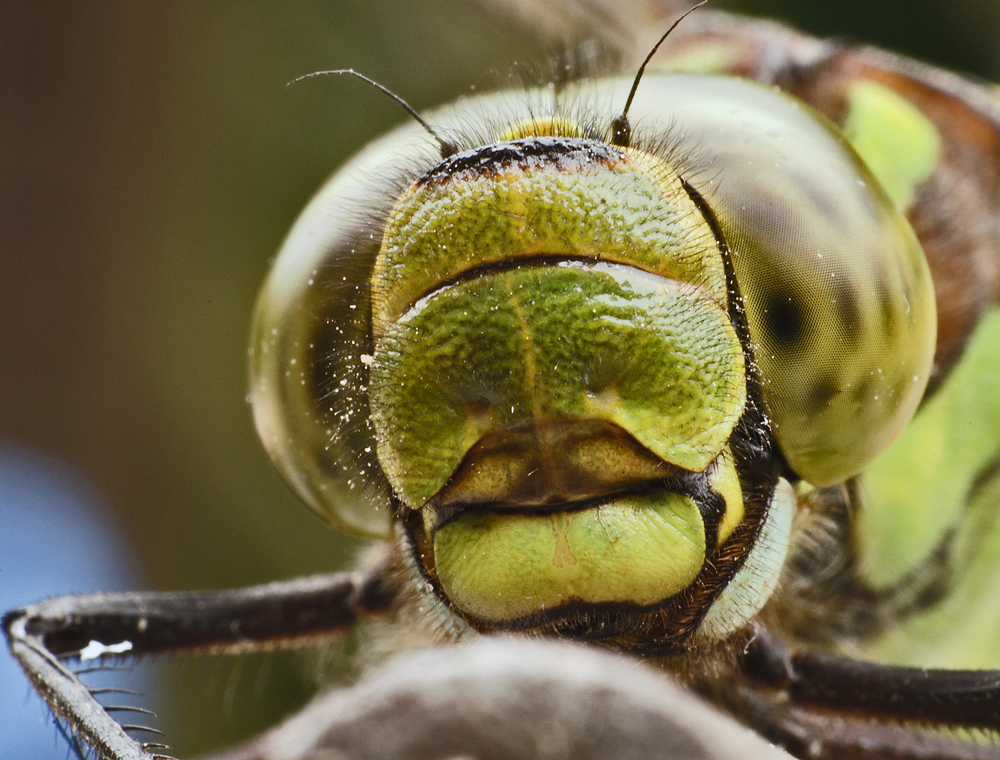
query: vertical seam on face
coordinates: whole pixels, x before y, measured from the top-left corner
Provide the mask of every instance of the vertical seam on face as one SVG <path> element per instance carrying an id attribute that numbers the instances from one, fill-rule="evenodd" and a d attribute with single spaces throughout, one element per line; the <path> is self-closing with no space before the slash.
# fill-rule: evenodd
<path id="1" fill-rule="evenodd" d="M 503 280 L 508 291 L 510 303 L 519 323 L 524 351 L 525 384 L 530 391 L 532 418 L 537 421 L 541 421 L 543 417 L 543 412 L 540 404 L 537 383 L 537 363 L 534 348 L 534 342 L 531 336 L 526 315 L 523 308 L 514 291 L 509 272 L 503 275 Z"/>

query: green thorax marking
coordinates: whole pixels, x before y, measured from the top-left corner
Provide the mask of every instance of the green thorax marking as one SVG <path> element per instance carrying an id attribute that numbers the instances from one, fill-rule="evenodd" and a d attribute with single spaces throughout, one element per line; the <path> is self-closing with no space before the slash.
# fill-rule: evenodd
<path id="1" fill-rule="evenodd" d="M 843 130 L 851 144 L 881 183 L 899 209 L 906 210 L 912 200 L 915 189 L 933 174 L 941 159 L 942 143 L 941 136 L 933 122 L 911 103 L 888 88 L 868 80 L 859 80 L 851 85 L 847 93 L 848 107 Z"/>

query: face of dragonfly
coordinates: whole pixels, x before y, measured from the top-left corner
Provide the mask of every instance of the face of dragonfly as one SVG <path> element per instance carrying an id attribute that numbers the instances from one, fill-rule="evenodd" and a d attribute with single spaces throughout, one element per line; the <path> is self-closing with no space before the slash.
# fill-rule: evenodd
<path id="1" fill-rule="evenodd" d="M 493 625 L 498 619 L 518 618 L 521 611 L 505 607 L 491 609 L 482 600 L 493 593 L 482 580 L 470 580 L 466 568 L 461 565 L 461 557 L 454 559 L 456 552 L 464 552 L 465 541 L 480 540 L 477 532 L 481 529 L 474 525 L 462 525 L 471 519 L 449 514 L 449 524 L 435 525 L 432 519 L 429 531 L 425 520 L 425 503 L 433 501 L 433 495 L 440 494 L 446 486 L 437 487 L 443 477 L 442 473 L 430 473 L 414 486 L 412 476 L 413 464 L 408 458 L 410 455 L 399 445 L 384 442 L 409 438 L 412 431 L 410 418 L 394 409 L 410 405 L 424 410 L 434 409 L 425 392 L 419 392 L 415 401 L 396 397 L 395 391 L 401 384 L 398 380 L 402 375 L 425 376 L 427 367 L 409 365 L 402 359 L 394 365 L 386 358 L 394 355 L 391 346 L 377 350 L 374 340 L 359 338 L 357 335 L 340 336 L 336 331 L 354 325 L 360 333 L 368 328 L 357 325 L 352 315 L 360 310 L 370 309 L 370 299 L 366 301 L 362 292 L 356 299 L 354 293 L 347 297 L 344 294 L 345 287 L 355 289 L 367 287 L 364 283 L 373 281 L 367 272 L 358 272 L 368 265 L 353 267 L 342 273 L 335 264 L 322 264 L 320 281 L 325 282 L 325 293 L 315 294 L 323 308 L 329 308 L 332 301 L 338 300 L 339 312 L 326 314 L 325 334 L 322 325 L 312 325 L 315 334 L 326 343 L 303 349 L 302 345 L 293 348 L 286 347 L 280 362 L 271 357 L 275 362 L 273 372 L 286 378 L 289 371 L 296 380 L 305 380 L 310 402 L 294 395 L 299 391 L 293 387 L 285 389 L 288 395 L 283 399 L 269 401 L 262 408 L 278 409 L 284 414 L 287 409 L 307 410 L 299 416 L 301 423 L 316 429 L 303 433 L 303 437 L 297 440 L 293 458 L 298 461 L 286 467 L 288 473 L 300 473 L 291 477 L 312 504 L 320 504 L 322 511 L 340 510 L 343 505 L 357 504 L 358 508 L 349 506 L 346 511 L 341 511 L 339 519 L 357 525 L 359 522 L 373 532 L 384 531 L 386 514 L 393 506 L 386 494 L 395 493 L 399 505 L 410 511 L 401 514 L 419 515 L 406 522 L 409 544 L 417 547 L 410 555 L 419 559 L 421 552 L 427 555 L 426 546 L 429 544 L 431 553 L 435 555 L 434 571 L 437 572 L 435 543 L 440 530 L 435 533 L 435 528 L 442 528 L 448 533 L 448 525 L 457 526 L 458 534 L 440 542 L 446 548 L 456 546 L 459 549 L 443 552 L 453 558 L 449 561 L 451 565 L 451 580 L 446 583 L 438 578 L 433 584 L 429 600 L 450 599 L 457 588 L 470 600 L 463 607 L 465 615 L 458 618 L 466 625 L 483 626 L 484 621 Z M 609 488 L 617 493 L 624 482 L 625 490 L 652 477 L 650 470 L 655 470 L 657 478 L 665 465 L 682 468 L 675 451 L 669 451 L 669 435 L 666 436 L 668 443 L 654 451 L 648 440 L 641 438 L 641 431 L 647 428 L 634 423 L 626 424 L 611 412 L 609 404 L 588 419 L 598 419 L 599 425 L 581 431 L 577 429 L 557 430 L 560 442 L 570 436 L 570 440 L 583 440 L 591 448 L 602 448 L 604 460 L 629 465 L 618 467 L 618 473 L 610 483 L 602 482 L 596 486 L 590 483 L 581 492 L 574 491 L 568 495 L 583 500 L 584 497 L 605 497 Z M 735 488 L 726 487 L 725 474 L 709 484 L 715 492 L 731 495 L 734 498 L 724 499 L 726 510 L 720 509 L 713 528 L 700 507 L 696 512 L 679 500 L 684 497 L 677 489 L 664 491 L 657 499 L 655 509 L 677 519 L 685 545 L 691 545 L 698 551 L 691 551 L 685 566 L 662 568 L 662 567 L 646 568 L 661 580 L 667 575 L 674 588 L 694 582 L 690 577 L 696 556 L 702 556 L 710 547 L 720 548 L 719 535 L 732 537 L 733 534 L 725 532 L 742 524 L 729 505 L 736 503 Z M 891 477 L 911 488 L 902 490 L 908 496 L 918 477 L 920 486 L 927 494 L 935 494 L 927 499 L 933 504 L 925 511 L 929 518 L 917 517 L 929 528 L 925 531 L 930 538 L 924 540 L 923 549 L 905 549 L 909 542 L 880 539 L 883 545 L 871 549 L 872 554 L 881 557 L 888 552 L 917 555 L 932 545 L 941 523 L 948 523 L 947 515 L 943 517 L 934 509 L 934 502 L 941 503 L 942 498 L 961 503 L 960 495 L 946 494 L 941 497 L 935 489 L 941 479 L 937 475 L 945 469 L 954 469 L 955 464 L 965 464 L 969 459 L 967 449 L 956 449 L 950 438 L 939 446 L 952 458 L 934 468 L 920 466 L 925 463 L 921 458 L 914 464 L 914 457 L 900 454 L 895 464 L 886 465 L 881 460 L 874 466 L 889 472 L 882 476 L 887 483 Z M 387 164 L 382 179 L 389 177 L 391 194 L 388 201 L 384 197 L 373 203 L 377 211 L 362 209 L 366 231 L 381 235 L 378 225 L 372 223 L 372 217 L 381 214 L 388 220 L 396 194 L 405 191 L 442 160 L 435 154 L 435 144 L 425 135 L 414 129 L 406 149 L 398 152 L 399 162 Z M 492 103 L 487 107 L 481 106 L 475 115 L 463 117 L 460 113 L 454 117 L 461 122 L 462 126 L 455 129 L 457 136 L 466 138 L 462 147 L 472 151 L 499 137 L 506 130 L 516 130 L 507 135 L 512 141 L 517 138 L 516 125 L 523 120 L 524 113 L 518 110 L 518 103 Z M 732 336 L 717 341 L 724 346 L 716 353 L 709 354 L 710 360 L 716 363 L 721 358 L 728 362 L 728 369 L 724 369 L 719 376 L 728 382 L 727 398 L 740 402 L 736 379 L 738 374 L 733 366 L 742 359 L 745 371 L 750 366 L 740 338 L 740 319 L 732 315 L 728 304 L 732 300 L 728 280 L 723 288 L 727 305 L 707 313 L 705 320 L 710 323 L 721 313 L 725 316 L 730 328 L 716 318 L 715 327 L 706 334 L 721 335 L 731 328 L 741 350 L 736 351 Z M 615 114 L 621 99 L 621 92 L 609 85 L 607 89 L 601 89 L 604 85 L 594 86 L 600 94 L 606 95 L 606 102 L 602 104 L 604 111 L 595 112 L 579 105 L 584 95 L 570 96 L 577 97 L 577 105 L 566 112 L 571 118 L 559 125 L 564 139 L 588 139 L 590 129 L 605 130 L 609 117 Z M 543 410 L 547 418 L 565 419 L 567 409 L 576 414 L 582 400 L 586 400 L 589 393 L 600 396 L 600 390 L 589 385 L 574 385 L 575 376 L 542 378 L 545 382 L 541 384 L 554 390 L 552 396 L 559 396 Z M 443 326 L 441 329 L 458 336 L 458 350 L 470 350 L 476 347 L 476 340 L 462 339 L 463 329 L 454 310 L 444 309 L 440 304 L 421 304 L 419 315 L 414 309 L 419 298 L 399 307 L 401 314 L 410 315 L 406 324 L 421 317 Z M 435 451 L 446 451 L 443 459 L 455 462 L 452 473 L 473 461 L 482 468 L 484 462 L 491 462 L 487 454 L 496 462 L 502 447 L 492 446 L 487 452 L 484 446 L 474 452 L 475 457 L 470 457 L 471 449 L 463 449 L 443 437 L 423 438 L 416 448 L 419 451 L 433 445 Z M 490 414 L 482 414 L 490 411 L 490 406 L 473 398 L 471 413 L 463 410 L 462 424 L 471 428 L 471 422 L 483 423 L 486 427 L 477 433 L 481 437 L 493 434 L 499 429 L 526 427 L 527 414 L 524 410 L 526 404 L 514 404 L 515 411 L 511 411 L 509 419 L 490 420 Z M 713 411 L 712 425 L 699 423 L 702 428 L 714 428 L 720 418 L 723 421 L 718 423 L 720 428 L 732 425 L 732 430 L 719 433 L 704 444 L 704 450 L 713 452 L 713 462 L 726 462 L 726 457 L 719 458 L 730 442 L 741 421 L 732 422 L 733 410 Z M 643 416 L 639 413 L 646 407 L 667 403 L 663 397 L 644 390 L 650 385 L 645 377 L 637 380 L 618 371 L 618 374 L 608 373 L 612 379 L 603 389 L 632 381 L 632 387 L 639 387 L 643 390 L 633 395 L 635 408 L 640 409 L 640 412 L 633 412 L 633 418 Z M 646 264 L 638 263 L 631 256 L 618 252 L 622 259 L 610 263 L 628 270 L 626 279 L 591 269 L 582 273 L 597 279 L 599 275 L 607 278 L 616 288 L 631 288 L 634 294 L 637 282 L 635 282 L 634 270 L 645 271 Z M 712 259 L 710 256 L 701 256 L 695 274 L 672 280 L 661 272 L 654 272 L 660 278 L 681 284 L 681 287 L 692 285 L 694 279 L 699 285 L 711 280 L 711 268 L 721 262 L 725 270 L 725 258 Z M 675 152 L 683 171 L 678 172 L 671 163 L 669 170 L 683 177 L 688 169 L 696 170 L 692 173 L 703 179 L 712 179 L 712 170 L 700 165 L 698 151 L 690 147 Z M 523 496 L 525 489 L 515 483 L 508 489 L 508 496 L 516 491 L 521 502 L 531 507 L 530 511 L 538 512 L 538 500 L 547 502 L 552 494 L 566 501 L 565 485 L 554 488 L 546 482 L 543 493 L 544 498 L 539 498 L 537 491 L 530 493 L 526 502 Z M 416 345 L 418 355 L 425 344 L 399 326 L 401 319 L 387 316 L 384 335 L 399 345 Z M 647 133 L 647 143 L 638 140 L 635 148 L 652 157 L 644 170 L 647 177 L 651 172 L 659 175 L 668 171 L 660 169 L 671 150 L 655 151 Z M 610 520 L 606 521 L 599 512 L 591 519 L 584 509 L 552 513 L 574 518 L 583 522 L 577 523 L 591 533 L 603 533 Z M 515 450 L 506 460 L 530 471 L 539 455 L 527 453 L 523 442 L 504 442 L 504 446 L 514 446 Z M 481 501 L 484 492 L 488 497 L 487 502 L 496 497 L 497 479 L 466 480 L 466 492 L 478 494 L 475 498 Z M 517 393 L 533 398 L 535 393 L 525 393 L 525 382 L 512 383 L 513 388 L 503 388 L 492 381 L 489 390 L 505 401 L 516 400 Z M 574 554 L 600 551 L 602 547 L 593 541 L 607 540 L 607 543 L 614 543 L 614 533 L 596 539 L 586 538 L 583 543 L 570 544 Z M 527 576 L 535 576 L 528 591 L 534 593 L 536 589 L 547 591 L 550 588 L 547 568 L 543 571 L 537 567 L 529 567 Z M 440 286 L 454 287 L 465 283 L 452 282 L 449 277 L 462 279 L 461 275 L 446 274 L 442 271 L 432 271 L 432 277 L 439 279 L 436 284 L 425 284 L 428 292 L 438 290 Z M 373 383 L 382 390 L 380 412 L 372 416 L 371 402 L 365 400 L 372 383 L 371 374 L 381 372 Z M 488 303 L 495 313 L 503 311 L 512 301 L 510 295 L 494 300 L 478 299 L 468 295 L 471 285 L 466 285 L 466 294 L 473 303 Z M 447 198 L 468 198 L 467 189 L 456 180 L 438 188 Z M 295 354 L 295 351 L 314 351 L 319 360 L 310 371 L 314 376 L 294 376 L 294 367 L 301 367 L 310 359 L 305 354 Z M 521 291 L 529 293 L 533 298 L 555 290 L 544 283 L 514 283 Z M 805 369 L 799 368 L 792 377 L 795 380 L 811 380 L 813 388 L 823 376 L 811 373 L 816 362 L 811 359 Z M 543 345 L 549 334 L 539 329 L 520 334 L 523 339 L 525 334 L 549 352 L 557 351 L 558 345 Z M 525 357 L 527 354 L 522 346 L 514 345 L 510 334 L 498 340 L 498 345 L 505 346 L 510 356 Z M 790 427 L 787 442 L 783 441 L 776 451 L 791 461 L 795 458 L 787 452 L 791 450 L 793 440 L 802 440 L 801 433 L 793 434 Z M 294 331 L 301 326 L 292 318 L 280 318 L 276 323 L 283 335 L 295 334 Z M 748 509 L 764 510 L 771 502 L 766 498 L 762 502 L 744 501 L 742 492 L 739 494 L 745 517 Z M 596 293 L 588 293 L 581 303 L 592 308 L 594 301 L 605 303 L 608 293 L 598 290 Z M 495 568 L 503 572 L 512 553 L 513 541 L 509 541 Z M 584 590 L 593 597 L 600 597 L 601 594 L 620 593 L 620 591 L 607 591 L 604 586 L 591 583 Z M 304 270 L 293 274 L 289 280 L 295 287 L 303 287 L 309 278 Z M 660 339 L 664 329 L 655 325 L 639 337 L 644 340 Z M 340 492 L 337 497 L 324 501 L 314 492 L 325 487 Z M 769 372 L 759 367 L 762 380 L 780 381 L 784 377 L 781 372 Z M 447 429 L 440 416 L 427 415 L 435 432 Z M 752 406 L 752 394 L 747 394 L 744 400 L 736 405 L 743 413 Z M 372 245 L 372 260 L 382 253 L 383 241 L 381 237 Z M 648 607 L 651 603 L 648 595 L 637 599 L 626 600 L 630 604 Z M 571 263 L 579 250 L 573 254 L 561 249 L 559 251 L 542 251 L 541 253 L 557 253 Z M 547 607 L 560 607 L 564 597 L 554 597 L 543 600 Z M 551 115 L 553 108 L 546 101 L 534 111 L 543 115 Z M 504 371 L 504 367 L 490 362 L 481 363 L 496 375 Z M 627 436 L 638 441 L 639 449 L 628 439 L 624 445 L 617 429 L 626 430 Z M 895 562 L 899 568 L 912 564 L 912 556 L 903 556 Z M 586 372 L 594 374 L 592 361 L 582 371 L 579 366 L 574 371 L 581 377 Z M 820 31 L 852 32 L 856 27 L 841 26 Z M 487 134 L 487 124 L 494 130 L 488 140 L 481 140 L 478 144 L 473 138 Z M 460 377 L 453 385 L 458 385 L 461 392 L 468 390 L 469 383 Z M 427 575 L 428 567 L 426 564 L 414 564 L 418 575 Z M 621 503 L 608 509 L 623 512 L 633 506 Z M 372 419 L 381 420 L 375 430 L 368 428 L 366 420 Z M 633 298 L 630 308 L 644 310 L 647 307 Z M 352 197 L 350 204 L 356 210 L 366 205 Z M 732 577 L 720 581 L 719 586 L 723 589 L 731 585 Z M 447 486 L 455 493 L 455 481 L 449 473 Z M 949 18 L 958 18 L 959 11 L 950 5 Z M 698 636 L 700 626 L 691 626 L 689 636 Z M 537 448 L 539 437 L 535 431 L 532 432 L 532 446 Z M 407 281 L 413 273 L 403 268 L 401 278 Z M 391 254 L 385 254 L 386 270 L 391 269 Z M 318 308 L 309 313 L 304 309 L 301 316 L 323 313 Z M 503 518 L 518 511 L 510 508 L 499 516 Z M 557 472 L 565 472 L 565 462 L 558 462 Z M 585 348 L 593 342 L 581 337 L 581 345 Z M 444 523 L 443 512 L 435 512 L 435 518 Z M 693 300 L 688 305 L 696 309 L 703 303 Z M 605 315 L 605 321 L 618 319 L 616 314 Z M 644 452 L 654 451 L 656 460 L 651 460 Z M 482 534 L 492 540 L 494 534 L 492 529 Z M 533 531 L 535 519 L 523 529 Z M 891 494 L 899 490 L 894 486 L 885 487 Z M 616 431 L 612 436 L 606 432 L 613 424 Z M 596 602 L 607 603 L 607 597 L 591 600 Z M 274 392 L 277 385 L 273 382 L 267 392 Z M 892 581 L 891 573 L 883 580 L 886 584 Z M 542 101 L 542 95 L 531 96 L 539 99 L 535 101 L 535 105 Z M 326 65 L 325 59 L 310 65 Z M 569 275 L 581 275 L 569 267 Z M 416 208 L 427 200 L 418 198 Z M 528 96 L 521 99 L 521 106 L 525 101 L 532 102 Z M 881 536 L 887 535 L 885 530 L 874 532 Z M 523 168 L 513 167 L 527 177 Z M 443 120 L 447 120 L 447 114 L 437 114 Z M 711 206 L 717 217 L 723 214 Z M 267 346 L 267 340 L 262 340 L 258 346 Z M 337 274 L 348 279 L 336 281 Z M 333 451 L 343 443 L 343 451 Z M 711 531 L 715 532 L 715 539 L 708 538 Z M 609 377 L 598 378 L 601 382 L 607 382 Z M 632 456 L 637 449 L 643 456 Z M 936 35 L 943 38 L 944 34 L 940 29 Z M 360 500 L 354 495 L 363 490 Z M 908 506 L 912 501 L 908 498 L 903 499 Z M 405 356 L 402 350 L 396 351 L 399 356 Z M 438 317 L 444 313 L 445 318 L 439 322 Z M 620 297 L 620 292 L 616 290 L 613 296 Z M 384 451 L 378 450 L 382 440 Z M 532 543 L 538 543 L 540 539 L 530 539 Z M 337 443 L 334 444 L 334 431 L 336 431 Z M 602 366 L 614 363 L 602 361 Z M 745 328 L 749 331 L 752 325 L 748 323 Z M 435 510 L 443 509 L 434 503 Z M 733 222 L 741 230 L 747 229 Z M 795 448 L 809 448 L 795 444 Z M 388 475 L 394 467 L 395 475 Z M 657 539 L 657 548 L 663 545 Z M 890 47 L 896 47 L 894 43 L 887 43 Z M 595 349 L 591 346 L 591 359 Z M 801 469 L 799 462 L 793 467 Z M 703 196 L 715 193 L 702 192 Z M 458 291 L 448 291 L 460 296 Z M 551 448 L 554 444 L 543 442 Z M 758 603 L 763 601 L 763 597 L 758 597 Z M 546 125 L 548 131 L 556 131 Z M 259 324 L 271 324 L 263 320 Z M 899 462 L 905 460 L 905 468 Z M 552 239 L 545 241 L 551 246 Z M 371 511 L 372 504 L 378 508 Z M 758 320 L 758 329 L 763 322 Z M 649 547 L 640 547 L 645 552 Z M 322 281 L 322 277 L 333 277 Z M 739 469 L 734 465 L 738 477 Z M 668 543 L 673 539 L 662 539 Z M 345 379 L 346 385 L 339 385 Z M 448 434 L 455 438 L 453 431 Z M 689 463 L 688 470 L 694 469 Z M 547 462 L 551 457 L 543 457 Z M 732 475 L 728 484 L 732 485 Z M 297 364 L 291 364 L 293 358 Z M 499 410 L 499 404 L 493 404 Z M 550 530 L 553 536 L 558 534 Z"/>

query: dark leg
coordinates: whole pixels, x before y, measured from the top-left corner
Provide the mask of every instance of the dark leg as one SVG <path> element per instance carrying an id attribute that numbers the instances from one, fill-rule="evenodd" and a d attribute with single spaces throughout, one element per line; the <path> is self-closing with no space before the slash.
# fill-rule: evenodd
<path id="1" fill-rule="evenodd" d="M 90 746 L 101 760 L 146 760 L 169 757 L 158 752 L 165 745 L 135 741 L 108 712 L 66 664 L 64 660 L 95 661 L 115 657 L 187 651 L 227 653 L 300 646 L 316 640 L 345 634 L 358 618 L 388 611 L 398 591 L 386 561 L 365 572 L 329 574 L 227 591 L 164 593 L 131 593 L 60 597 L 8 613 L 2 620 L 10 648 L 32 684 L 77 741 Z"/>
<path id="2" fill-rule="evenodd" d="M 792 650 L 762 630 L 748 646 L 740 667 L 745 681 L 736 685 L 728 699 L 766 735 L 788 747 L 795 754 L 808 757 L 898 760 L 921 758 L 960 760 L 1000 759 L 1000 671 L 933 670 L 882 665 L 810 650 Z"/>

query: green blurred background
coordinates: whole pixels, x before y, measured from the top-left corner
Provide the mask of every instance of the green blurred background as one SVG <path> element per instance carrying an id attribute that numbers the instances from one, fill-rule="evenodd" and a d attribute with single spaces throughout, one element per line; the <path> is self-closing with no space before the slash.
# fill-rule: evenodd
<path id="1" fill-rule="evenodd" d="M 345 566 L 361 544 L 343 538 L 298 504 L 276 477 L 255 438 L 245 397 L 246 334 L 255 293 L 286 230 L 322 180 L 354 151 L 404 117 L 397 106 L 356 81 L 319 80 L 285 88 L 291 78 L 320 68 L 353 67 L 386 84 L 421 109 L 494 85 L 515 61 L 542 61 L 545 48 L 476 7 L 456 0 L 293 0 L 281 3 L 3 1 L 0 21 L 0 445 L 23 447 L 61 459 L 99 492 L 130 539 L 151 588 L 206 588 L 254 583 Z M 871 42 L 942 65 L 1000 81 L 1000 5 L 993 0 L 713 2 L 713 6 L 780 18 L 814 33 Z M 239 668 L 198 657 L 168 671 L 175 695 L 164 720 L 170 741 L 181 756 L 223 745 L 275 720 L 308 697 L 312 687 L 309 669 L 293 658 Z"/>

